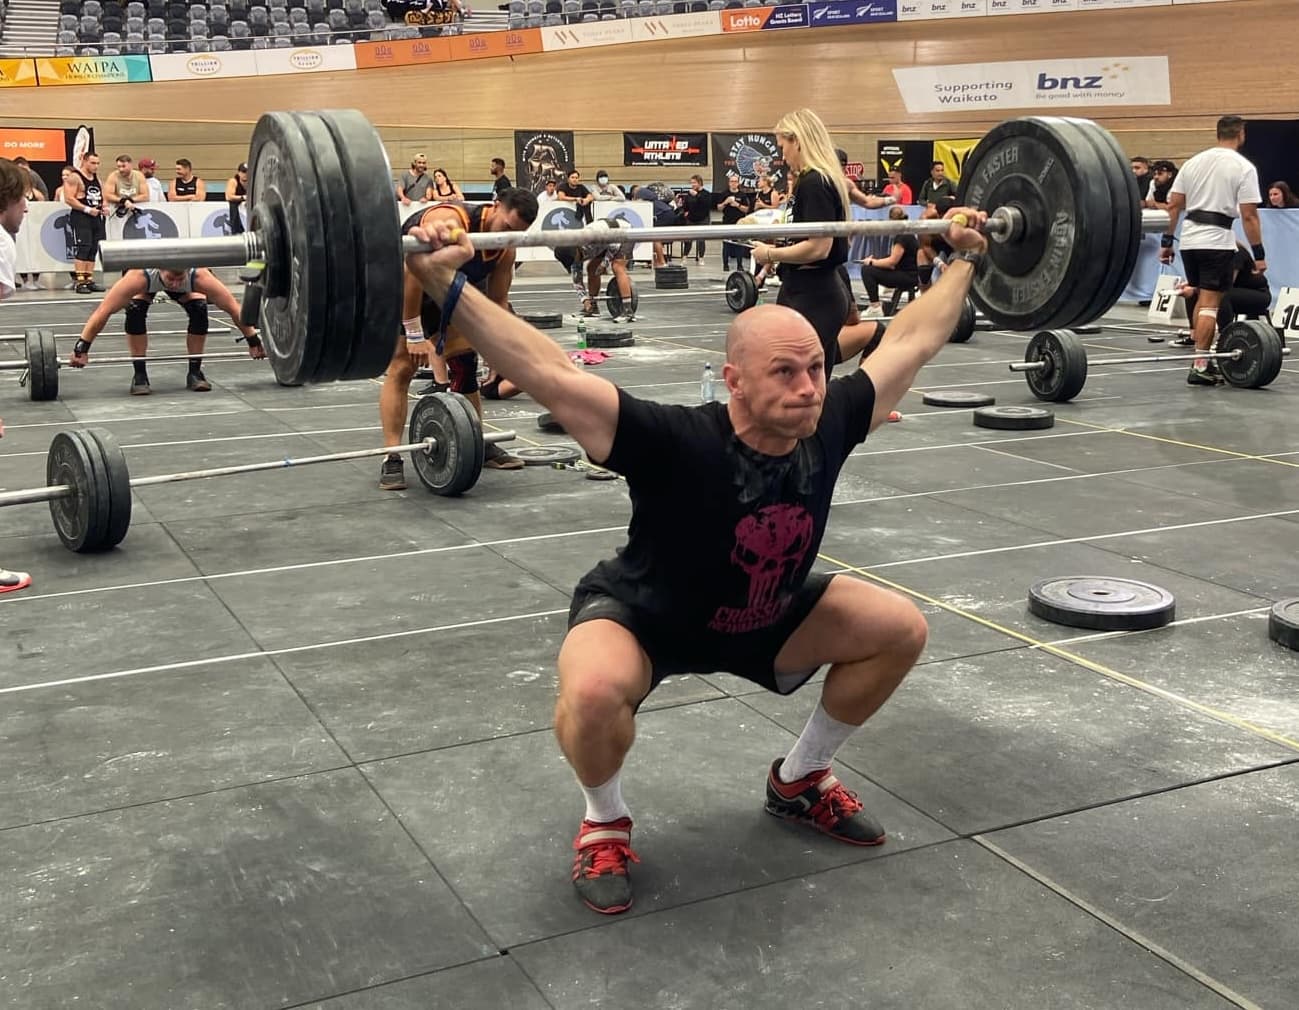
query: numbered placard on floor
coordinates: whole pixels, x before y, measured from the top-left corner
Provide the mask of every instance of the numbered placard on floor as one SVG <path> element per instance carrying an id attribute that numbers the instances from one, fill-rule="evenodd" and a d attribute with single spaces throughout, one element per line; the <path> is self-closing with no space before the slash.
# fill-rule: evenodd
<path id="1" fill-rule="evenodd" d="M 1271 320 L 1273 327 L 1279 331 L 1283 337 L 1299 339 L 1299 287 L 1282 287 L 1279 292 L 1277 302 L 1271 314 Z"/>
<path id="2" fill-rule="evenodd" d="M 1159 322 L 1170 325 L 1189 324 L 1185 300 L 1178 293 L 1178 289 L 1186 283 L 1185 279 L 1171 275 L 1160 274 L 1148 311 L 1148 321 Z"/>

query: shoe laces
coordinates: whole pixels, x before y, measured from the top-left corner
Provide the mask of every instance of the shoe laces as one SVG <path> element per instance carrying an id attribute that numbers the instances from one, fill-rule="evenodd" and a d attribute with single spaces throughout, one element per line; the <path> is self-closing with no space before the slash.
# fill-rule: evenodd
<path id="1" fill-rule="evenodd" d="M 591 879 L 609 874 L 616 875 L 627 875 L 627 861 L 639 863 L 639 858 L 630 845 L 629 840 L 613 839 L 602 839 L 583 844 L 583 839 L 590 834 L 598 832 L 603 828 L 626 835 L 626 829 L 615 828 L 611 825 L 603 825 L 590 830 L 584 829 L 574 841 L 574 848 L 577 852 L 574 868 L 574 878 L 581 875 Z"/>
<path id="2" fill-rule="evenodd" d="M 823 793 L 819 801 L 810 808 L 809 814 L 821 825 L 832 826 L 862 810 L 864 806 L 855 793 L 836 780 L 835 784 Z"/>

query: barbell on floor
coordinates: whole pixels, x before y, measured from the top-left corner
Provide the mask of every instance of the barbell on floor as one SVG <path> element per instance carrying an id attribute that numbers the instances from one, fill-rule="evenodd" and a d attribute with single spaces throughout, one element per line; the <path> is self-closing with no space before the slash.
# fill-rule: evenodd
<path id="1" fill-rule="evenodd" d="M 411 236 L 404 236 L 387 190 L 372 183 L 392 172 L 378 133 L 358 111 L 268 112 L 255 125 L 250 152 L 249 231 L 234 237 L 104 241 L 99 248 L 104 268 L 256 266 L 262 333 L 277 379 L 287 384 L 376 377 L 386 369 L 401 323 L 402 256 L 423 249 Z M 1168 228 L 1167 213 L 1142 210 L 1128 159 L 1112 135 L 1090 121 L 1034 116 L 1005 122 L 991 130 L 966 157 L 957 202 L 987 211 L 991 250 L 971 289 L 975 305 L 1000 328 L 1023 331 L 1076 326 L 1099 317 L 1117 301 L 1136 264 L 1142 232 Z M 475 233 L 479 249 L 597 245 L 643 241 L 764 239 L 944 233 L 949 225 L 940 220 L 619 228 L 612 239 L 608 228 Z"/>
<path id="2" fill-rule="evenodd" d="M 1261 388 L 1275 380 L 1289 351 L 1278 332 L 1263 320 L 1235 320 L 1221 332 L 1216 351 L 1183 354 L 1105 357 L 1091 363 L 1098 365 L 1114 365 L 1210 359 L 1219 362 L 1219 370 L 1228 384 L 1241 388 Z M 1028 343 L 1023 362 L 1009 362 L 1010 371 L 1024 373 L 1030 390 L 1037 399 L 1049 402 L 1066 402 L 1077 396 L 1086 384 L 1089 363 L 1082 339 L 1068 330 L 1053 329 L 1037 333 Z"/>
<path id="3" fill-rule="evenodd" d="M 30 400 L 39 402 L 56 399 L 59 392 L 59 370 L 72 367 L 59 360 L 54 333 L 42 327 L 26 331 L 26 361 L 0 362 L 0 371 L 22 371 L 18 385 L 28 387 Z M 143 357 L 113 356 L 91 359 L 90 365 L 132 364 L 138 361 L 147 363 L 188 361 L 191 357 L 200 357 L 206 360 L 227 360 L 231 359 L 254 360 L 245 352 L 215 352 L 217 353 L 159 355 Z"/>
<path id="4" fill-rule="evenodd" d="M 47 453 L 47 484 L 43 487 L 0 492 L 0 506 L 48 502 L 57 535 L 68 549 L 80 553 L 102 551 L 120 544 L 130 526 L 132 489 L 166 484 L 409 452 L 419 481 L 433 493 L 445 496 L 458 495 L 471 488 L 481 476 L 485 445 L 515 439 L 514 431 L 483 433 L 471 403 L 456 393 L 438 393 L 420 398 L 411 414 L 408 444 L 195 470 L 131 479 L 123 451 L 114 436 L 103 428 L 74 429 L 57 433 Z"/>

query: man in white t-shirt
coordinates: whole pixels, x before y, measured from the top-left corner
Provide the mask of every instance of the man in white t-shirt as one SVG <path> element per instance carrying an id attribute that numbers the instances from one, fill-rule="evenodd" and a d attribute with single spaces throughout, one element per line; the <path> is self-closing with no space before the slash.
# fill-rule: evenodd
<path id="1" fill-rule="evenodd" d="M 1196 351 L 1209 352 L 1215 336 L 1217 315 L 1223 296 L 1232 286 L 1236 245 L 1233 224 L 1238 216 L 1252 251 L 1255 273 L 1262 273 L 1267 269 L 1258 212 L 1261 197 L 1256 166 L 1238 153 L 1245 140 L 1245 121 L 1237 116 L 1224 116 L 1217 122 L 1217 145 L 1188 159 L 1173 183 L 1168 196 L 1169 229 L 1161 238 L 1161 263 L 1172 263 L 1174 238 L 1180 216 L 1185 212 L 1186 220 L 1181 233 L 1182 259 L 1188 285 L 1198 290 L 1196 317 L 1192 324 Z M 1188 384 L 1213 386 L 1223 380 L 1210 358 L 1195 358 L 1188 376 Z"/>
<path id="2" fill-rule="evenodd" d="M 17 290 L 16 272 L 17 254 L 15 239 L 27 210 L 26 194 L 28 182 L 25 170 L 8 159 L 0 158 L 0 301 L 10 296 Z M 11 571 L 0 566 L 0 594 L 21 590 L 32 584 L 29 573 Z M 3 421 L 0 420 L 0 438 L 4 433 Z"/>

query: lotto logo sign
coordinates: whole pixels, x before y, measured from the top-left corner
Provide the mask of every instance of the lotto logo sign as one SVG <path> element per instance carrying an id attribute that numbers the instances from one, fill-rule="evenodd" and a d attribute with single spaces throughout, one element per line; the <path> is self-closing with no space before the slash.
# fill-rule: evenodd
<path id="1" fill-rule="evenodd" d="M 723 31 L 729 33 L 776 29 L 807 27 L 809 23 L 808 5 L 799 5 L 737 9 L 725 9 L 721 12 Z"/>

